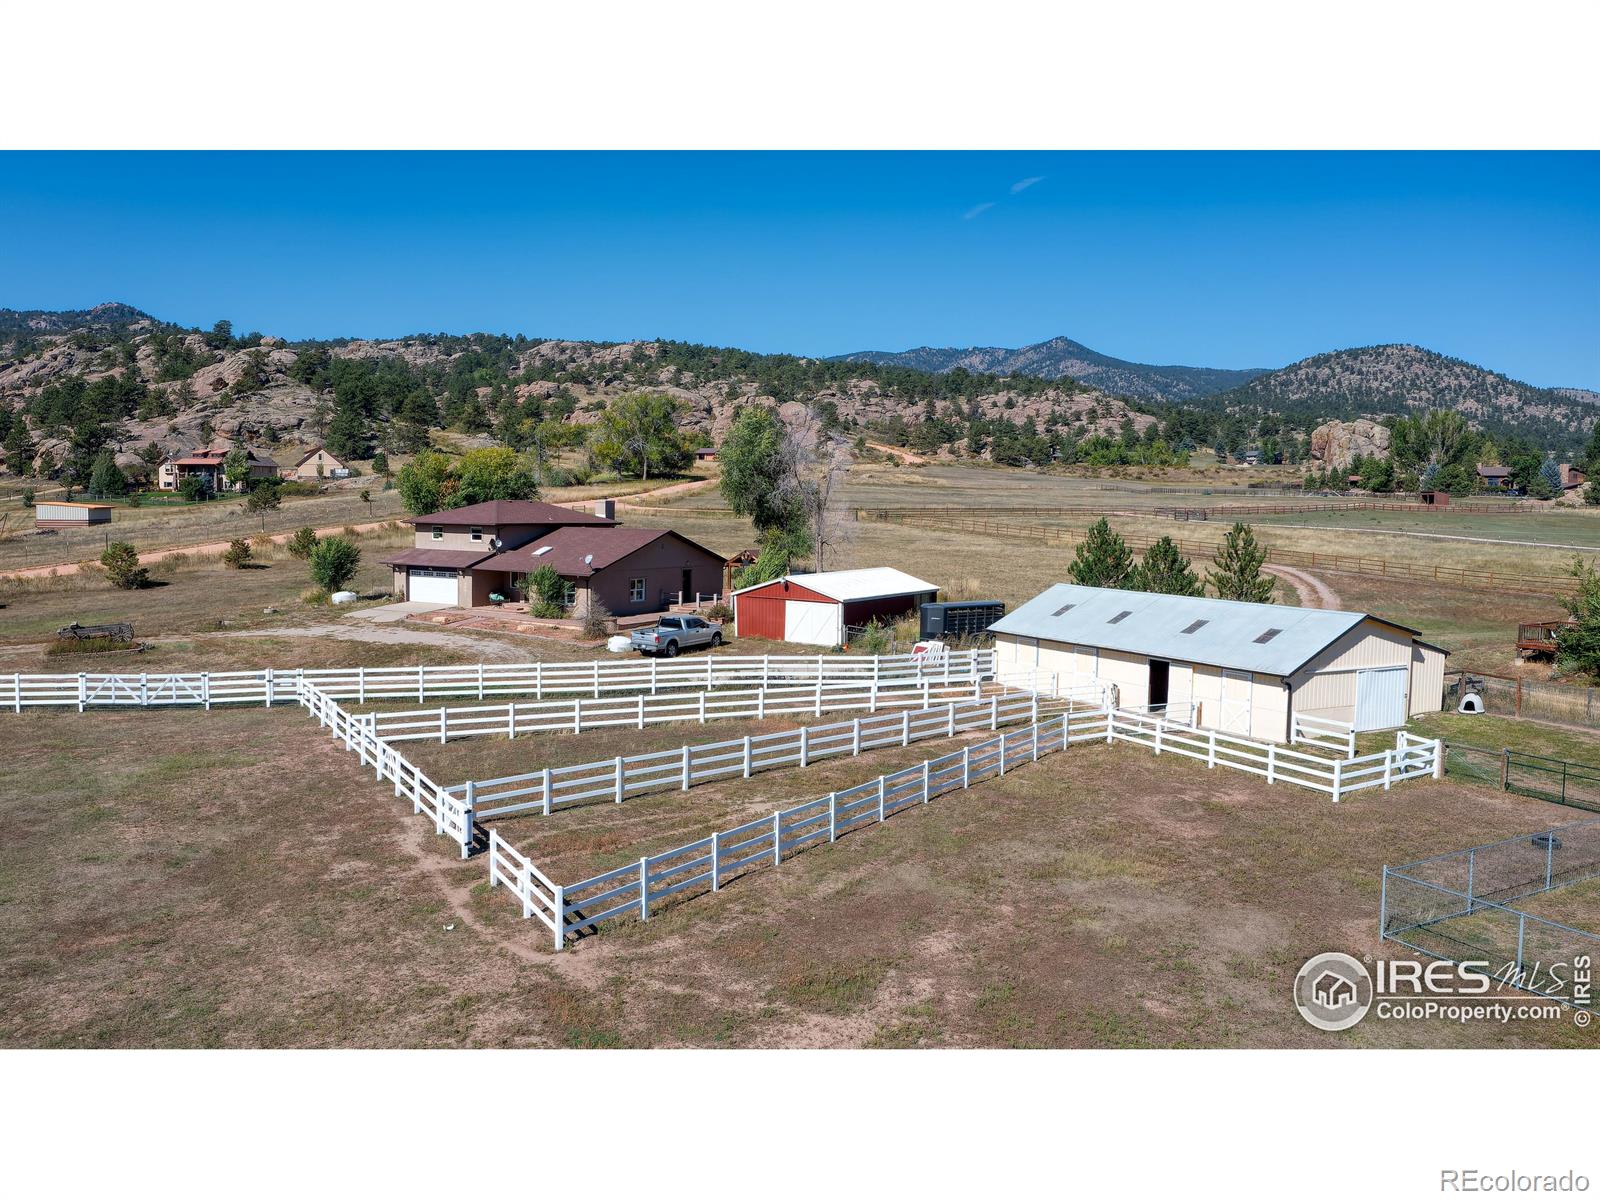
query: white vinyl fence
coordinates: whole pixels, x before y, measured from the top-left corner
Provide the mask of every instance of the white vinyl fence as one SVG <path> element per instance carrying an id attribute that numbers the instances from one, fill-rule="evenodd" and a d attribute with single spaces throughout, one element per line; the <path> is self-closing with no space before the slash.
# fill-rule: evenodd
<path id="1" fill-rule="evenodd" d="M 1224 766 L 1264 777 L 1270 783 L 1290 783 L 1329 794 L 1335 803 L 1348 793 L 1375 787 L 1389 788 L 1396 782 L 1425 776 L 1442 777 L 1444 753 L 1441 740 L 1420 738 L 1403 731 L 1397 734 L 1395 748 L 1360 757 L 1334 758 L 1297 751 L 1275 744 L 1172 723 L 1146 714 L 1117 709 L 1112 714 L 1109 739 L 1151 747 L 1157 754 L 1172 753 L 1206 762 L 1208 767 Z"/>
<path id="2" fill-rule="evenodd" d="M 427 815 L 434 823 L 436 833 L 459 843 L 463 859 L 470 855 L 473 841 L 474 820 L 471 808 L 425 775 L 396 749 L 373 736 L 369 719 L 350 713 L 309 683 L 300 689 L 300 703 L 336 739 L 342 740 L 346 750 L 356 753 L 363 765 L 372 765 L 377 779 L 393 780 L 395 796 L 412 800 L 414 812 Z"/>
<path id="3" fill-rule="evenodd" d="M 908 709 L 836 723 L 694 745 L 648 754 L 625 756 L 465 783 L 445 789 L 472 809 L 478 822 L 535 811 L 548 815 L 556 808 L 595 802 L 621 803 L 631 796 L 663 790 L 687 791 L 697 785 L 728 778 L 748 778 L 757 773 L 793 766 L 805 768 L 821 760 L 982 729 L 992 730 L 1017 721 L 1037 722 L 1042 714 L 1065 704 L 1104 711 L 1104 688 L 1058 700 L 1027 691 L 958 701 L 916 711 Z"/>
<path id="4" fill-rule="evenodd" d="M 759 656 L 709 655 L 694 659 L 631 658 L 563 663 L 479 664 L 382 668 L 263 669 L 228 672 L 150 673 L 0 674 L 0 708 L 18 712 L 27 707 L 151 706 L 284 703 L 298 701 L 302 682 L 316 687 L 326 698 L 358 702 L 435 697 L 545 696 L 682 689 L 708 690 L 737 686 L 756 687 L 817 682 L 898 685 L 928 682 L 955 684 L 994 677 L 993 651 L 972 649 L 939 655 L 859 656 Z"/>
<path id="5" fill-rule="evenodd" d="M 555 885 L 490 827 L 490 886 L 507 886 L 522 905 L 524 917 L 537 917 L 551 931 L 555 950 L 562 949 L 568 936 L 596 928 L 602 922 L 627 916 L 649 919 L 653 907 L 672 895 L 692 889 L 715 891 L 735 876 L 780 863 L 784 857 L 827 842 L 984 779 L 997 777 L 1075 742 L 1107 739 L 1107 709 L 1069 711 L 923 763 L 755 820 L 568 885 Z"/>
<path id="6" fill-rule="evenodd" d="M 808 715 L 859 710 L 874 712 L 884 708 L 924 708 L 960 698 L 977 699 L 983 692 L 982 682 L 945 685 L 928 681 L 881 685 L 877 682 L 832 684 L 819 680 L 815 684 L 750 690 L 605 697 L 548 702 L 511 702 L 491 706 L 451 707 L 366 714 L 377 736 L 389 742 L 425 740 L 443 743 L 453 738 L 490 735 L 508 737 L 537 732 L 581 732 L 608 727 L 641 729 L 653 724 Z"/>
<path id="7" fill-rule="evenodd" d="M 567 938 L 626 915 L 649 920 L 653 907 L 674 894 L 695 889 L 714 892 L 734 876 L 781 863 L 784 858 L 985 779 L 1003 776 L 1008 770 L 1081 741 L 1128 742 L 1263 776 L 1271 783 L 1291 783 L 1330 794 L 1336 802 L 1347 793 L 1441 772 L 1443 743 L 1400 732 L 1394 749 L 1359 758 L 1331 759 L 1167 721 L 1160 717 L 1103 706 L 1076 708 L 914 766 L 738 826 L 567 885 L 556 885 L 490 827 L 490 886 L 507 886 L 522 905 L 524 917 L 537 917 L 551 932 L 555 949 L 562 950 Z M 742 770 L 747 752 L 742 741 L 717 764 L 724 775 Z M 610 795 L 618 799 L 616 764 L 613 760 Z"/>
<path id="8" fill-rule="evenodd" d="M 1295 714 L 1292 719 L 1290 743 L 1315 746 L 1324 749 L 1341 751 L 1347 757 L 1354 756 L 1356 748 L 1355 732 L 1352 724 L 1329 719 Z"/>

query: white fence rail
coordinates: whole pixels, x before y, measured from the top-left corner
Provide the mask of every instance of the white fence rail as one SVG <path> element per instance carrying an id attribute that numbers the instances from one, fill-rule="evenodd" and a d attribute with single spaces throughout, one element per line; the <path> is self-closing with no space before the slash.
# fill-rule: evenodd
<path id="1" fill-rule="evenodd" d="M 536 811 L 548 816 L 554 809 L 587 803 L 610 802 L 620 804 L 632 796 L 663 790 L 687 791 L 700 784 L 794 766 L 805 768 L 820 760 L 983 729 L 991 730 L 1021 720 L 1037 723 L 1042 713 L 1066 703 L 1089 709 L 1105 709 L 1103 688 L 1059 700 L 1026 692 L 955 701 L 936 707 L 881 714 L 848 721 L 596 761 L 471 782 L 445 789 L 472 808 L 479 822 Z"/>
<path id="2" fill-rule="evenodd" d="M 522 905 L 525 916 L 538 916 L 551 932 L 555 949 L 562 949 L 568 936 L 594 929 L 605 921 L 631 916 L 649 920 L 653 907 L 671 896 L 692 889 L 715 891 L 735 876 L 780 863 L 784 858 L 887 819 L 896 813 L 1009 771 L 1076 742 L 1106 740 L 1108 711 L 1102 708 L 1067 712 L 857 786 L 786 809 L 568 885 L 556 885 L 531 870 L 532 864 L 518 853 L 491 854 L 490 886 L 507 886 Z M 491 841 L 496 850 L 510 850 L 505 841 L 491 828 Z"/>
<path id="3" fill-rule="evenodd" d="M 466 858 L 471 852 L 474 834 L 474 819 L 471 807 L 431 780 L 397 750 L 374 736 L 370 718 L 350 713 L 315 687 L 307 685 L 300 690 L 300 703 L 335 739 L 342 740 L 346 750 L 356 753 L 363 765 L 372 765 L 377 779 L 392 779 L 395 797 L 410 798 L 415 813 L 425 814 L 434 821 L 436 834 L 450 837 L 461 846 L 461 857 Z"/>
<path id="4" fill-rule="evenodd" d="M 1113 711 L 1109 739 L 1151 747 L 1157 754 L 1172 753 L 1206 762 L 1208 767 L 1222 766 L 1262 776 L 1270 783 L 1290 783 L 1329 794 L 1336 803 L 1347 793 L 1381 786 L 1386 790 L 1397 782 L 1426 775 L 1440 777 L 1443 765 L 1443 742 L 1399 732 L 1395 748 L 1360 757 L 1332 758 L 1289 749 L 1279 745 L 1175 724 L 1150 715 L 1119 709 Z"/>
<path id="5" fill-rule="evenodd" d="M 748 690 L 584 698 L 549 702 L 531 702 L 374 713 L 376 735 L 387 741 L 429 740 L 443 743 L 453 738 L 490 735 L 510 738 L 534 732 L 581 732 L 609 727 L 641 729 L 654 724 L 809 715 L 858 710 L 873 712 L 886 708 L 923 708 L 960 698 L 977 699 L 983 692 L 982 682 L 945 685 L 928 680 L 898 684 L 830 684 L 820 680 L 812 685 Z"/>
<path id="6" fill-rule="evenodd" d="M 0 674 L 0 708 L 18 712 L 27 707 L 169 706 L 298 702 L 301 684 L 309 684 L 331 699 L 357 702 L 436 697 L 544 696 L 681 689 L 705 689 L 824 682 L 957 684 L 994 676 L 993 650 L 954 651 L 931 659 L 924 655 L 872 656 L 755 656 L 715 655 L 677 660 L 634 658 L 563 663 L 479 664 L 382 668 L 259 669 L 254 671 L 165 673 Z"/>
<path id="7" fill-rule="evenodd" d="M 1355 755 L 1356 743 L 1354 725 L 1329 719 L 1295 714 L 1292 719 L 1290 743 L 1310 745 L 1325 749 L 1339 751 L 1348 757 Z"/>

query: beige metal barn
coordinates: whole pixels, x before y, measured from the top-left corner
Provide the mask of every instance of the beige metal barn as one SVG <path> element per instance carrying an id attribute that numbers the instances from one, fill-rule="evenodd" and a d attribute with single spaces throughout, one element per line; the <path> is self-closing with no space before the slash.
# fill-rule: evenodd
<path id="1" fill-rule="evenodd" d="M 36 527 L 41 529 L 82 527 L 109 523 L 112 518 L 112 506 L 108 504 L 84 503 L 61 501 L 40 501 L 35 507 Z"/>
<path id="2" fill-rule="evenodd" d="M 1035 670 L 1060 676 L 1063 686 L 1092 680 L 1116 686 L 1121 706 L 1179 712 L 1200 727 L 1274 741 L 1291 741 L 1295 716 L 1351 725 L 1357 732 L 1401 727 L 1412 715 L 1440 710 L 1443 696 L 1445 651 L 1420 639 L 1416 631 L 1370 614 L 1057 584 L 993 625 L 999 671 Z"/>

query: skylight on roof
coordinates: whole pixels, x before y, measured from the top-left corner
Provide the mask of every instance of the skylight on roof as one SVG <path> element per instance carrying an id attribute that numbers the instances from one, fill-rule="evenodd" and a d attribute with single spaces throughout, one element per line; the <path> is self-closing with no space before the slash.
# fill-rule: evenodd
<path id="1" fill-rule="evenodd" d="M 1119 623 L 1131 614 L 1131 610 L 1123 610 L 1108 620 L 1107 624 L 1115 624 Z"/>
<path id="2" fill-rule="evenodd" d="M 533 556 L 540 556 L 549 553 L 552 548 L 548 546 L 542 546 L 533 551 Z"/>
<path id="3" fill-rule="evenodd" d="M 1209 619 L 1200 619 L 1193 622 L 1182 631 L 1183 634 L 1193 634 L 1209 623 Z"/>
<path id="4" fill-rule="evenodd" d="M 1253 640 L 1258 644 L 1264 644 L 1270 641 L 1283 631 L 1277 628 L 1269 628 Z"/>
<path id="5" fill-rule="evenodd" d="M 1068 603 L 1056 609 L 1052 615 L 1059 618 L 1071 609 L 1075 607 L 1075 603 Z"/>

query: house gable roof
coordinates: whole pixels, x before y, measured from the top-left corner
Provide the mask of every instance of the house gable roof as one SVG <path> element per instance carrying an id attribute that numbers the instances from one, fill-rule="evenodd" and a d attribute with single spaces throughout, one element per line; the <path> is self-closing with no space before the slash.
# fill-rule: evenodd
<path id="1" fill-rule="evenodd" d="M 329 452 L 324 447 L 318 446 L 304 453 L 293 465 L 297 468 L 320 454 L 324 454 L 329 459 L 342 468 L 346 465 L 343 460 Z"/>
<path id="2" fill-rule="evenodd" d="M 993 632 L 1133 653 L 1171 661 L 1188 662 L 1288 677 L 1359 624 L 1372 620 L 1414 636 L 1415 631 L 1366 613 L 1319 609 L 1056 584 L 990 626 Z"/>
<path id="3" fill-rule="evenodd" d="M 497 500 L 422 515 L 403 518 L 404 522 L 416 525 L 421 523 L 495 526 L 508 525 L 587 526 L 614 526 L 618 523 L 613 519 L 537 501 L 515 501 Z"/>
<path id="4" fill-rule="evenodd" d="M 496 555 L 477 566 L 483 569 L 528 573 L 543 565 L 551 565 L 560 575 L 577 578 L 588 577 L 614 565 L 636 552 L 664 538 L 673 538 L 721 563 L 722 556 L 672 530 L 599 525 L 561 527 L 535 538 L 523 546 Z"/>

